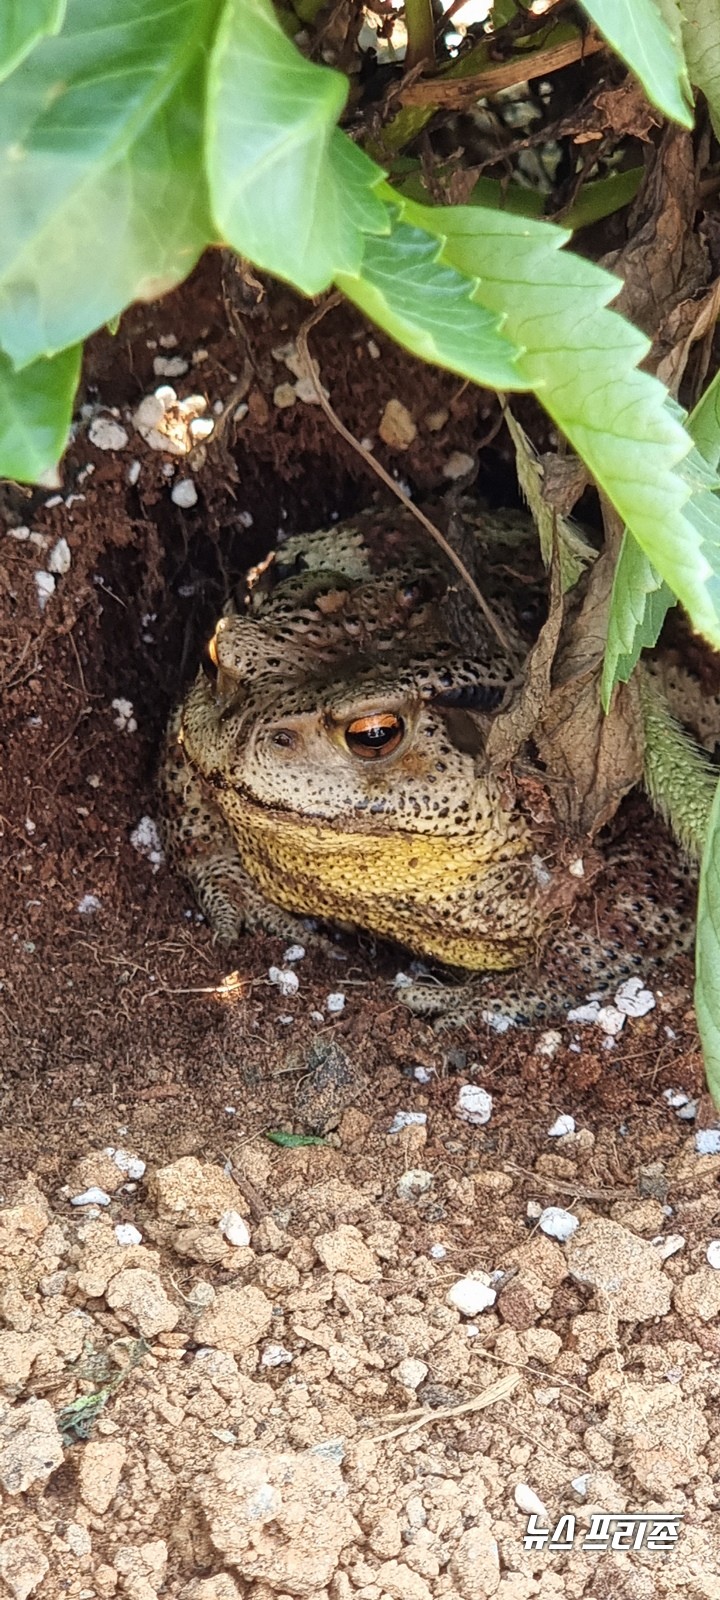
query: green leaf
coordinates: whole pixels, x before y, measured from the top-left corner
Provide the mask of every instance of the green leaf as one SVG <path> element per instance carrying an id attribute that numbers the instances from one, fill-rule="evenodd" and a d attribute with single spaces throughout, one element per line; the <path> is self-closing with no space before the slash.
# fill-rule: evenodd
<path id="1" fill-rule="evenodd" d="M 675 597 L 631 534 L 626 528 L 614 576 L 601 690 L 603 706 L 608 711 L 613 690 L 617 683 L 628 681 L 643 650 L 653 647 L 657 641 L 668 609 L 675 604 Z"/>
<path id="2" fill-rule="evenodd" d="M 107 322 L 135 298 L 154 298 L 185 277 L 211 237 L 202 164 L 204 59 L 218 5 L 212 0 L 200 7 L 192 0 L 114 0 L 109 9 L 95 0 L 70 0 L 64 29 L 58 37 L 41 41 L 0 91 L 0 343 L 18 367 L 65 347 Z"/>
<path id="3" fill-rule="evenodd" d="M 0 0 L 0 79 L 9 75 L 33 48 L 38 41 L 47 34 L 55 34 L 60 30 L 65 13 L 65 0 Z"/>
<path id="4" fill-rule="evenodd" d="M 713 470 L 717 470 L 720 465 L 720 372 L 718 372 L 694 409 L 688 420 L 688 429 L 702 457 Z"/>
<path id="5" fill-rule="evenodd" d="M 704 93 L 708 102 L 712 123 L 716 136 L 720 137 L 720 7 L 717 0 L 683 0 L 683 40 L 691 82 Z"/>
<path id="6" fill-rule="evenodd" d="M 356 275 L 337 274 L 336 285 L 369 317 L 415 354 L 473 380 L 479 384 L 514 389 L 528 387 L 515 366 L 519 352 L 500 332 L 500 319 L 479 306 L 473 298 L 474 283 L 453 269 L 438 262 L 439 240 L 420 229 L 397 222 L 388 238 L 366 238 L 361 268 Z"/>
<path id="7" fill-rule="evenodd" d="M 639 78 L 650 101 L 669 117 L 685 126 L 692 126 L 689 87 L 681 37 L 679 10 L 673 1 L 664 0 L 662 7 L 654 0 L 581 0 L 581 5 L 603 36 Z"/>
<path id="8" fill-rule="evenodd" d="M 388 231 L 387 207 L 372 193 L 383 173 L 335 127 L 348 95 L 348 80 L 338 72 L 308 62 L 281 30 L 269 0 L 227 0 L 209 67 L 207 161 L 214 217 L 224 240 L 257 266 L 291 282 L 310 296 L 327 289 L 337 271 L 356 272 L 362 256 L 363 230 Z"/>
<path id="9" fill-rule="evenodd" d="M 297 1134 L 288 1133 L 281 1130 L 271 1130 L 265 1132 L 265 1137 L 271 1142 L 283 1148 L 293 1148 L 311 1146 L 324 1146 L 327 1142 L 322 1136 Z"/>
<path id="10" fill-rule="evenodd" d="M 715 794 L 700 875 L 697 924 L 695 1008 L 705 1062 L 708 1084 L 715 1105 L 720 1109 L 720 784 Z"/>
<path id="11" fill-rule="evenodd" d="M 63 351 L 49 359 L 41 358 L 18 373 L 6 356 L 0 353 L 0 477 L 21 482 L 34 483 L 57 464 L 66 446 L 72 413 L 73 402 L 80 375 L 81 347 L 77 346 Z"/>
<path id="12" fill-rule="evenodd" d="M 652 562 L 626 528 L 614 578 L 601 692 L 604 708 L 608 710 L 613 689 L 617 683 L 628 681 L 643 650 L 653 647 L 659 637 L 667 610 L 675 603 L 675 596 L 656 570 Z M 693 476 L 694 492 L 685 507 L 685 514 L 702 539 L 706 534 L 711 545 L 718 542 L 717 520 L 720 507 L 716 493 L 718 485 L 714 475 L 720 463 L 720 375 L 718 373 L 687 420 L 687 431 L 696 444 L 682 464 L 681 471 L 686 478 Z M 668 401 L 675 414 L 682 418 L 681 408 Z"/>
<path id="13" fill-rule="evenodd" d="M 436 233 L 442 241 L 441 260 L 478 280 L 474 298 L 503 318 L 502 333 L 522 349 L 517 368 L 592 472 L 654 566 L 688 610 L 695 626 L 720 647 L 720 505 L 701 476 L 695 456 L 683 465 L 692 441 L 667 402 L 667 392 L 655 378 L 637 368 L 650 346 L 645 336 L 606 306 L 619 290 L 619 282 L 596 265 L 560 247 L 569 236 L 551 225 L 475 207 L 429 208 L 400 200 L 406 220 Z"/>
<path id="14" fill-rule="evenodd" d="M 562 217 L 562 225 L 573 232 L 613 214 L 631 202 L 638 190 L 644 173 L 644 168 L 636 167 L 620 172 L 612 173 L 606 177 L 583 185 L 573 205 Z"/>

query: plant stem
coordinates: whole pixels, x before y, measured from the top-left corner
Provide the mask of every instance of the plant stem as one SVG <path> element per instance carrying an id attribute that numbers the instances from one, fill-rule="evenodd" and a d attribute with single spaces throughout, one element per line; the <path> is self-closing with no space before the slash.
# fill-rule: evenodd
<path id="1" fill-rule="evenodd" d="M 435 60 L 435 27 L 431 0 L 405 0 L 405 18 L 408 38 L 405 62 L 405 69 L 409 71 L 420 66 L 433 68 Z"/>

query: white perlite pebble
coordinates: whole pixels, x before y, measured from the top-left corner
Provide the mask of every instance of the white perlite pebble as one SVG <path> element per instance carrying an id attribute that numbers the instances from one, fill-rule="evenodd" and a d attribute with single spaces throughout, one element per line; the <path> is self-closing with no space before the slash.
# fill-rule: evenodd
<path id="1" fill-rule="evenodd" d="M 490 1287 L 486 1274 L 469 1274 L 458 1281 L 447 1292 L 447 1302 L 464 1316 L 472 1318 L 491 1307 L 496 1301 L 496 1291 Z"/>
<path id="2" fill-rule="evenodd" d="M 132 702 L 124 698 L 116 698 L 111 703 L 111 709 L 115 712 L 114 725 L 120 731 L 131 733 L 137 731 L 137 723 Z"/>
<path id="3" fill-rule="evenodd" d="M 396 1194 L 401 1200 L 415 1201 L 423 1194 L 429 1191 L 433 1184 L 433 1177 L 431 1173 L 423 1169 L 408 1169 L 401 1177 L 396 1186 Z"/>
<path id="4" fill-rule="evenodd" d="M 70 548 L 65 537 L 59 537 L 49 554 L 47 564 L 48 571 L 58 575 L 65 575 L 70 568 L 72 558 Z"/>
<path id="5" fill-rule="evenodd" d="M 147 858 L 155 873 L 164 861 L 164 854 L 157 825 L 153 819 L 147 815 L 142 817 L 130 835 L 130 843 L 137 852 Z"/>
<path id="6" fill-rule="evenodd" d="M 641 979 L 637 977 L 632 977 L 624 982 L 618 989 L 615 996 L 615 1004 L 618 1010 L 630 1017 L 641 1017 L 645 1015 L 655 1007 L 655 998 L 651 991 L 645 988 Z"/>
<path id="7" fill-rule="evenodd" d="M 79 1195 L 71 1197 L 70 1203 L 74 1206 L 97 1205 L 105 1206 L 110 1204 L 110 1196 L 103 1190 L 96 1186 L 91 1186 Z"/>
<path id="8" fill-rule="evenodd" d="M 583 1498 L 587 1496 L 591 1473 L 584 1473 L 571 1480 L 571 1487 L 578 1496 Z"/>
<path id="9" fill-rule="evenodd" d="M 344 1009 L 346 1001 L 345 995 L 340 992 L 334 992 L 328 995 L 326 1002 L 326 1008 L 329 1014 L 334 1015 L 339 1015 Z"/>
<path id="10" fill-rule="evenodd" d="M 267 1367 L 277 1367 L 292 1363 L 293 1359 L 293 1355 L 283 1346 L 276 1344 L 270 1344 L 265 1347 L 261 1357 L 261 1365 Z"/>
<path id="11" fill-rule="evenodd" d="M 520 1483 L 515 1486 L 513 1496 L 516 1504 L 521 1511 L 528 1515 L 536 1515 L 547 1519 L 548 1513 L 544 1504 L 538 1496 L 527 1484 Z"/>
<path id="12" fill-rule="evenodd" d="M 194 481 L 188 477 L 175 482 L 171 491 L 171 498 L 174 504 L 183 509 L 189 509 L 196 505 L 198 500 L 197 490 Z"/>
<path id="13" fill-rule="evenodd" d="M 34 580 L 37 592 L 39 608 L 42 613 L 44 611 L 48 601 L 55 591 L 56 583 L 55 577 L 51 573 L 41 570 L 36 570 L 34 574 Z"/>
<path id="14" fill-rule="evenodd" d="M 575 1120 L 570 1114 L 560 1114 L 548 1131 L 547 1137 L 552 1138 L 557 1138 L 574 1133 L 576 1128 Z"/>
<path id="15" fill-rule="evenodd" d="M 684 1090 L 667 1088 L 663 1093 L 663 1098 L 671 1108 L 677 1111 L 688 1104 L 690 1097 Z"/>
<path id="16" fill-rule="evenodd" d="M 305 957 L 306 952 L 305 947 L 299 944 L 289 946 L 285 951 L 283 959 L 286 963 L 291 964 L 302 961 Z"/>
<path id="17" fill-rule="evenodd" d="M 460 1089 L 456 1106 L 456 1114 L 460 1119 L 473 1125 L 481 1126 L 489 1122 L 492 1115 L 493 1101 L 491 1094 L 482 1087 L 473 1085 L 464 1085 Z"/>
<path id="18" fill-rule="evenodd" d="M 122 1246 L 139 1245 L 142 1241 L 142 1235 L 139 1229 L 132 1224 L 128 1223 L 124 1223 L 115 1225 L 114 1231 L 117 1243 Z"/>
<path id="19" fill-rule="evenodd" d="M 146 1170 L 146 1163 L 143 1159 L 133 1155 L 123 1149 L 117 1149 L 113 1147 L 106 1147 L 104 1153 L 111 1158 L 116 1166 L 131 1180 L 136 1182 L 142 1179 Z"/>
<path id="20" fill-rule="evenodd" d="M 104 451 L 120 451 L 127 445 L 129 436 L 124 427 L 110 417 L 101 415 L 94 418 L 88 430 L 88 436 L 92 444 Z"/>
<path id="21" fill-rule="evenodd" d="M 597 1017 L 597 1025 L 610 1037 L 616 1037 L 625 1025 L 626 1015 L 614 1005 L 608 1005 L 600 1008 Z"/>
<path id="22" fill-rule="evenodd" d="M 694 1143 L 696 1152 L 701 1155 L 711 1155 L 720 1154 L 720 1129 L 703 1129 L 694 1134 Z"/>
<path id="23" fill-rule="evenodd" d="M 409 1357 L 400 1361 L 398 1365 L 393 1371 L 392 1376 L 406 1388 L 415 1391 L 427 1377 L 429 1369 L 426 1363 L 419 1359 Z"/>
<path id="24" fill-rule="evenodd" d="M 87 892 L 78 903 L 77 910 L 84 915 L 92 915 L 101 909 L 101 900 L 95 895 Z"/>
<path id="25" fill-rule="evenodd" d="M 563 1208 L 551 1206 L 544 1209 L 541 1213 L 539 1220 L 539 1226 L 542 1232 L 560 1242 L 565 1242 L 572 1236 L 579 1226 L 579 1219 L 571 1213 Z"/>
<path id="26" fill-rule="evenodd" d="M 658 1235 L 652 1239 L 651 1244 L 657 1251 L 661 1261 L 668 1259 L 685 1247 L 686 1240 L 681 1234 L 669 1234 L 667 1235 Z"/>
<path id="27" fill-rule="evenodd" d="M 441 1243 L 435 1243 L 430 1247 L 429 1254 L 432 1259 L 437 1260 L 442 1260 L 446 1258 L 447 1254 L 447 1248 Z"/>
<path id="28" fill-rule="evenodd" d="M 245 1220 L 236 1210 L 230 1209 L 223 1213 L 219 1220 L 219 1227 L 224 1236 L 231 1245 L 237 1248 L 243 1248 L 249 1246 L 250 1240 L 250 1234 Z"/>
<path id="29" fill-rule="evenodd" d="M 388 1131 L 391 1135 L 402 1131 L 407 1127 L 416 1125 L 419 1126 L 427 1124 L 427 1114 L 423 1112 L 403 1111 L 401 1110 L 396 1112 L 392 1123 Z"/>
<path id="30" fill-rule="evenodd" d="M 712 1269 L 720 1270 L 720 1239 L 716 1239 L 711 1241 L 708 1245 L 706 1253 L 706 1258 Z"/>
<path id="31" fill-rule="evenodd" d="M 515 1019 L 509 1015 L 503 1013 L 499 1011 L 486 1011 L 481 1012 L 481 1020 L 493 1031 L 499 1034 L 504 1034 L 511 1028 L 515 1026 Z"/>
<path id="32" fill-rule="evenodd" d="M 171 377 L 183 376 L 189 369 L 189 362 L 181 357 L 162 357 L 158 356 L 153 358 L 153 369 L 156 376 Z"/>
<path id="33" fill-rule="evenodd" d="M 556 1030 L 547 1030 L 540 1038 L 535 1047 L 535 1054 L 545 1058 L 552 1059 L 562 1044 L 562 1036 L 560 1032 Z"/>
<path id="34" fill-rule="evenodd" d="M 678 1108 L 676 1114 L 678 1119 L 684 1121 L 691 1121 L 695 1120 L 699 1108 L 699 1104 L 697 1100 L 688 1100 L 682 1107 Z"/>
<path id="35" fill-rule="evenodd" d="M 590 1025 L 597 1022 L 600 1009 L 599 1002 L 595 1001 L 591 1001 L 583 1005 L 570 1009 L 567 1014 L 567 1020 L 572 1023 L 583 1025 Z"/>
<path id="36" fill-rule="evenodd" d="M 299 989 L 299 979 L 296 973 L 290 969 L 283 969 L 273 966 L 268 971 L 269 982 L 277 987 L 282 997 L 287 998 L 296 995 Z"/>

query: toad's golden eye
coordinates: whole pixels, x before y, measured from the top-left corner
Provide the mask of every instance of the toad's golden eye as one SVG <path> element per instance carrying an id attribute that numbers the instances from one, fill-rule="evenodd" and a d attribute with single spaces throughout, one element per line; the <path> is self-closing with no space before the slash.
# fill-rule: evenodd
<path id="1" fill-rule="evenodd" d="M 346 729 L 345 734 L 346 743 L 353 754 L 364 760 L 372 760 L 389 754 L 399 746 L 404 732 L 404 723 L 396 713 L 373 713 L 353 720 Z"/>
<path id="2" fill-rule="evenodd" d="M 201 659 L 204 672 L 213 683 L 217 681 L 218 673 L 218 663 L 216 641 L 216 636 L 212 637 L 203 651 Z"/>

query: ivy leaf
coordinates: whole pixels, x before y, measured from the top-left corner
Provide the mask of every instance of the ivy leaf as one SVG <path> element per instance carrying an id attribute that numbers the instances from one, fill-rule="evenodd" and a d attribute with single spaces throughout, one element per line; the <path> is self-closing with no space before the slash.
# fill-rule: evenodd
<path id="1" fill-rule="evenodd" d="M 700 874 L 697 924 L 696 957 L 695 1009 L 702 1046 L 709 1088 L 715 1105 L 720 1109 L 720 784 L 715 793 Z"/>
<path id="2" fill-rule="evenodd" d="M 581 5 L 603 36 L 639 79 L 650 101 L 669 117 L 687 127 L 692 126 L 691 97 L 682 43 L 679 10 L 674 0 L 596 0 L 581 0 Z M 699 0 L 706 5 L 709 0 Z"/>
<path id="3" fill-rule="evenodd" d="M 66 0 L 2 0 L 0 7 L 0 79 L 9 75 L 33 48 L 38 41 L 47 34 L 55 34 L 60 30 L 64 18 Z"/>
<path id="4" fill-rule="evenodd" d="M 0 477 L 21 482 L 34 483 L 55 466 L 66 446 L 72 414 L 73 402 L 80 375 L 81 348 L 77 346 L 63 351 L 51 358 L 41 358 L 18 372 L 6 356 L 0 352 Z"/>
<path id="5" fill-rule="evenodd" d="M 72 0 L 62 33 L 38 43 L 20 69 L 7 78 L 0 95 L 0 343 L 17 367 L 69 346 L 110 320 L 135 298 L 154 298 L 185 277 L 211 236 L 202 163 L 205 58 L 219 1 L 209 0 L 200 8 L 193 0 L 114 0 L 109 9 L 92 0 Z"/>
<path id="6" fill-rule="evenodd" d="M 417 356 L 456 372 L 480 384 L 510 389 L 527 388 L 528 384 L 519 374 L 516 363 L 519 352 L 500 332 L 500 317 L 483 309 L 473 298 L 474 282 L 438 260 L 440 249 L 437 238 L 420 229 L 397 222 L 388 238 L 366 238 L 360 270 L 355 275 L 337 274 L 336 285 L 377 324 Z"/>
<path id="7" fill-rule="evenodd" d="M 502 334 L 521 348 L 518 370 L 603 488 L 658 573 L 687 608 L 695 626 L 720 647 L 720 504 L 699 472 L 696 456 L 683 463 L 693 445 L 659 381 L 637 367 L 650 348 L 644 334 L 606 307 L 619 290 L 619 281 L 592 263 L 562 248 L 569 235 L 551 225 L 478 207 L 425 207 L 400 199 L 404 219 L 435 233 L 442 240 L 441 260 L 478 281 L 473 298 L 503 318 Z"/>
<path id="8" fill-rule="evenodd" d="M 688 430 L 694 440 L 698 450 L 710 468 L 716 471 L 720 465 L 720 372 L 718 372 L 694 409 L 688 421 Z"/>
<path id="9" fill-rule="evenodd" d="M 388 231 L 390 223 L 386 207 L 372 192 L 384 174 L 335 127 L 349 92 L 345 75 L 307 61 L 282 31 L 269 0 L 226 0 L 209 68 L 208 93 L 207 164 L 214 217 L 224 240 L 257 266 L 291 282 L 310 296 L 327 289 L 337 271 L 355 273 L 362 257 L 363 230 Z"/>

